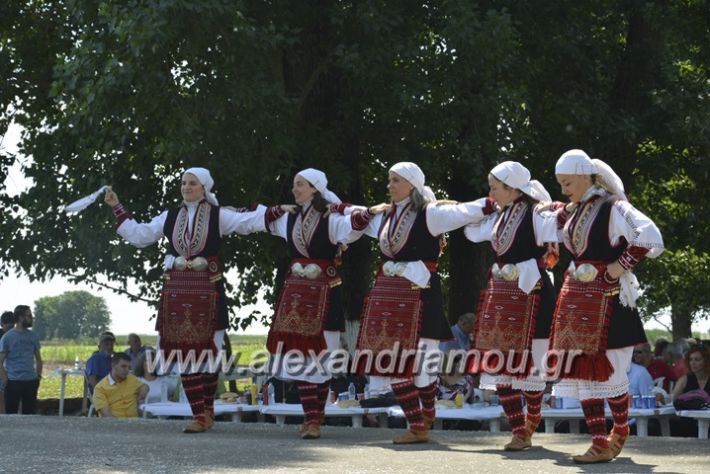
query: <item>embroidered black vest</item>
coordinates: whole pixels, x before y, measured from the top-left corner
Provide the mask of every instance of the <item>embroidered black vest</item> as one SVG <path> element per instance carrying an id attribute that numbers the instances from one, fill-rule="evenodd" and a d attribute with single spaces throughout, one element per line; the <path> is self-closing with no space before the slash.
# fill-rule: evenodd
<path id="1" fill-rule="evenodd" d="M 526 199 L 519 199 L 508 208 L 508 212 L 502 212 L 494 226 L 494 235 L 492 244 L 497 256 L 498 263 L 519 263 L 533 258 L 538 259 L 543 256 L 546 250 L 544 247 L 537 247 L 533 224 L 533 208 Z"/>
<path id="2" fill-rule="evenodd" d="M 168 252 L 174 256 L 181 256 L 188 258 L 199 256 L 206 257 L 218 256 L 221 245 L 221 239 L 219 227 L 219 206 L 215 206 L 203 200 L 198 207 L 195 215 L 191 236 L 188 230 L 188 218 L 189 212 L 186 206 L 169 210 L 164 226 L 163 231 L 169 242 Z"/>
<path id="3" fill-rule="evenodd" d="M 306 258 L 328 260 L 333 260 L 337 254 L 338 247 L 331 243 L 329 236 L 328 221 L 328 217 L 324 218 L 323 214 L 310 207 L 298 220 L 300 214 L 289 214 L 287 218 L 287 237 L 291 258 Z"/>
<path id="4" fill-rule="evenodd" d="M 437 261 L 440 252 L 439 237 L 431 234 L 426 223 L 426 207 L 418 212 L 411 211 L 408 206 L 402 212 L 399 219 L 396 218 L 394 210 L 383 219 L 379 232 L 381 256 L 384 260 L 407 261 Z"/>
<path id="5" fill-rule="evenodd" d="M 613 196 L 594 196 L 586 202 L 578 206 L 566 222 L 564 229 L 564 238 L 566 246 L 577 260 L 593 260 L 605 262 L 609 262 L 617 260 L 623 252 L 627 245 L 626 239 L 621 238 L 616 247 L 612 246 L 609 240 L 609 227 L 612 208 L 617 199 Z"/>

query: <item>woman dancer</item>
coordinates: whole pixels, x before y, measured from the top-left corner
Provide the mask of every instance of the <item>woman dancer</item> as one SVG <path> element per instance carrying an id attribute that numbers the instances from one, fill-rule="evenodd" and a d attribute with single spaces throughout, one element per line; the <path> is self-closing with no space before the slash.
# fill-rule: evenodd
<path id="1" fill-rule="evenodd" d="M 539 201 L 550 202 L 550 196 L 540 182 L 530 179 L 530 173 L 521 163 L 506 161 L 493 168 L 488 177 L 491 195 L 483 200 L 485 219 L 466 227 L 465 236 L 474 242 L 490 241 L 496 256 L 496 261 L 491 268 L 487 288 L 482 292 L 475 326 L 473 372 L 482 372 L 480 387 L 497 391 L 513 433 L 512 440 L 504 446 L 504 450 L 517 451 L 532 447 L 531 438 L 541 419 L 540 409 L 545 385 L 542 362 L 549 344 L 549 334 L 555 302 L 555 291 L 546 272 L 548 247 L 556 257 L 556 247 L 549 244 L 558 242 L 556 217 L 552 212 L 536 213 L 534 209 Z M 523 414 L 521 391 L 527 402 L 527 414 Z"/>
<path id="2" fill-rule="evenodd" d="M 264 221 L 265 207 L 249 212 L 236 212 L 220 206 L 211 190 L 214 182 L 208 170 L 203 168 L 188 168 L 182 175 L 181 193 L 183 198 L 182 205 L 162 213 L 147 223 L 138 223 L 120 203 L 117 195 L 111 188 L 106 191 L 105 200 L 116 216 L 118 234 L 134 246 L 142 248 L 155 243 L 165 236 L 168 240 L 168 252 L 164 261 L 164 280 L 157 320 L 159 358 L 165 362 L 176 361 L 180 366 L 182 383 L 192 410 L 193 422 L 184 429 L 184 433 L 200 433 L 212 428 L 214 424 L 214 399 L 218 377 L 216 371 L 220 364 L 209 362 L 221 360 L 221 349 L 225 331 L 229 326 L 223 276 L 219 258 L 219 251 L 223 237 L 233 233 L 244 235 L 265 229 Z"/>
<path id="3" fill-rule="evenodd" d="M 342 298 L 341 281 L 337 268 L 341 244 L 351 243 L 361 236 L 367 224 L 363 217 L 366 211 L 354 210 L 347 216 L 329 211 L 333 205 L 342 212 L 344 206 L 338 197 L 327 188 L 327 177 L 323 172 L 310 168 L 299 172 L 294 178 L 292 191 L 297 206 L 273 206 L 267 211 L 266 218 L 269 231 L 287 241 L 292 261 L 278 300 L 275 317 L 268 336 L 267 347 L 272 354 L 283 354 L 296 349 L 306 356 L 312 352 L 317 358 L 324 351 L 330 353 L 340 347 L 340 335 L 345 329 Z M 302 439 L 315 439 L 320 437 L 320 430 L 332 376 L 326 356 L 316 365 L 311 355 L 296 370 L 290 371 L 284 365 L 275 369 L 278 377 L 287 380 L 297 380 L 299 393 L 304 412 L 304 424 L 301 431 Z"/>
<path id="4" fill-rule="evenodd" d="M 359 372 L 371 375 L 369 388 L 375 392 L 382 384 L 390 384 L 410 426 L 406 434 L 393 438 L 395 444 L 423 443 L 429 440 L 428 432 L 435 416 L 436 384 L 437 370 L 432 368 L 440 363 L 439 341 L 453 338 L 444 314 L 440 278 L 437 271 L 441 237 L 443 233 L 459 228 L 480 218 L 482 211 L 481 205 L 476 203 L 437 203 L 433 193 L 425 184 L 425 175 L 415 163 L 401 162 L 390 168 L 388 187 L 392 200 L 392 204 L 381 204 L 369 209 L 370 222 L 366 234 L 378 240 L 383 263 L 364 305 L 357 345 L 356 362 Z M 412 354 L 418 351 L 424 362 L 423 367 L 416 368 L 417 362 Z"/>
<path id="5" fill-rule="evenodd" d="M 551 339 L 552 356 L 549 365 L 561 373 L 561 380 L 552 388 L 555 396 L 579 398 L 588 428 L 592 436 L 592 444 L 585 454 L 572 457 L 576 463 L 594 463 L 610 461 L 619 454 L 628 436 L 628 386 L 627 369 L 631 361 L 634 345 L 647 341 L 636 306 L 638 282 L 631 271 L 644 257 L 656 257 L 662 253 L 663 243 L 660 232 L 653 222 L 629 203 L 624 193 L 623 183 L 610 167 L 601 160 L 591 159 L 583 150 L 570 150 L 562 155 L 555 167 L 556 178 L 570 202 L 557 210 L 565 246 L 572 253 L 573 261 L 565 274 L 565 278 L 555 309 Z M 615 420 L 612 431 L 607 438 L 604 410 L 605 398 Z"/>

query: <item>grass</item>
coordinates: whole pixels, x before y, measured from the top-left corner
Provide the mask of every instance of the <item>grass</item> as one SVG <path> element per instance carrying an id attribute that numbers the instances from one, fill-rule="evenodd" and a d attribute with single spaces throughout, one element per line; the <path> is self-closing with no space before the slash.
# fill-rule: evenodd
<path id="1" fill-rule="evenodd" d="M 53 373 L 55 369 L 73 367 L 77 356 L 83 367 L 93 352 L 97 350 L 96 342 L 79 341 L 43 341 L 41 350 L 44 366 L 44 375 L 40 383 L 38 399 L 59 398 L 60 391 L 61 377 Z M 233 353 L 239 352 L 240 356 L 237 363 L 244 365 L 249 363 L 254 352 L 265 349 L 266 336 L 230 336 Z M 66 376 L 65 398 L 80 398 L 83 394 L 83 376 Z M 124 350 L 128 347 L 126 337 L 119 337 L 115 346 L 115 350 L 120 351 Z M 142 342 L 147 345 L 155 346 L 155 336 L 141 336 Z M 237 384 L 240 390 L 243 390 L 245 383 L 241 382 Z"/>

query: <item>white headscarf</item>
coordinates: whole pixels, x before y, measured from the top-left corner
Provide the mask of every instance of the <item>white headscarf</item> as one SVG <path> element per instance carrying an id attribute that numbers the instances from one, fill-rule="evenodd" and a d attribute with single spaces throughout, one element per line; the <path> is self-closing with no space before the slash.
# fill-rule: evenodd
<path id="1" fill-rule="evenodd" d="M 317 189 L 325 200 L 331 203 L 338 204 L 342 202 L 338 196 L 327 188 L 328 181 L 326 175 L 322 171 L 312 168 L 308 168 L 296 174 L 307 180 L 311 185 Z"/>
<path id="2" fill-rule="evenodd" d="M 209 171 L 205 168 L 197 167 L 186 169 L 183 173 L 183 175 L 188 173 L 194 175 L 203 186 L 205 190 L 205 197 L 208 202 L 213 205 L 218 206 L 219 204 L 215 194 L 211 192 L 214 182 Z"/>
<path id="3" fill-rule="evenodd" d="M 601 160 L 597 159 L 591 159 L 583 150 L 573 149 L 564 153 L 557 162 L 555 168 L 556 175 L 597 175 L 598 184 L 611 193 L 626 199 L 623 182 L 610 166 Z"/>
<path id="4" fill-rule="evenodd" d="M 395 173 L 408 181 L 423 196 L 426 201 L 431 202 L 437 201 L 432 189 L 425 185 L 425 175 L 419 166 L 411 162 L 399 162 L 391 167 L 388 171 Z"/>
<path id="5" fill-rule="evenodd" d="M 489 173 L 505 184 L 511 187 L 519 190 L 537 201 L 543 201 L 547 202 L 551 201 L 551 196 L 545 188 L 539 181 L 530 179 L 531 175 L 528 169 L 518 162 L 510 161 L 505 161 L 494 167 Z"/>

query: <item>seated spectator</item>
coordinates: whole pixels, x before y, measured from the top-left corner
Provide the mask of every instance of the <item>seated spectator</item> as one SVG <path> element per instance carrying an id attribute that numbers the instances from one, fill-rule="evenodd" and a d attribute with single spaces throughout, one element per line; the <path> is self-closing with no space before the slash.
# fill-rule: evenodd
<path id="1" fill-rule="evenodd" d="M 146 403 L 153 403 L 162 401 L 162 385 L 167 384 L 167 400 L 174 400 L 178 382 L 178 377 L 164 376 L 157 375 L 156 351 L 152 349 L 146 349 L 139 357 L 137 366 L 132 370 L 133 374 L 143 383 L 149 387 L 149 392 L 146 398 Z"/>
<path id="2" fill-rule="evenodd" d="M 699 406 L 688 406 L 688 408 L 698 408 L 710 398 L 710 347 L 703 344 L 699 344 L 690 348 L 685 359 L 689 370 L 686 375 L 679 378 L 672 393 L 672 398 L 677 409 L 682 409 L 684 404 L 693 404 L 697 402 Z M 671 420 L 671 435 L 676 436 L 686 436 L 695 437 L 697 433 L 697 420 L 690 418 L 680 418 Z"/>
<path id="3" fill-rule="evenodd" d="M 128 341 L 129 347 L 124 352 L 131 357 L 131 370 L 134 371 L 138 367 L 139 363 L 139 359 L 145 352 L 148 348 L 142 345 L 140 337 L 136 333 L 132 333 L 128 335 Z"/>
<path id="4" fill-rule="evenodd" d="M 665 362 L 669 364 L 671 367 L 676 380 L 686 374 L 687 370 L 685 363 L 684 356 L 686 355 L 688 348 L 687 342 L 683 339 L 679 339 L 669 344 L 665 349 L 663 355 Z"/>
<path id="5" fill-rule="evenodd" d="M 461 349 L 466 351 L 470 348 L 472 339 L 472 333 L 476 316 L 475 313 L 465 313 L 459 316 L 457 323 L 450 327 L 454 336 L 454 340 L 442 341 L 439 347 L 442 352 L 445 352 L 451 350 Z"/>
<path id="6" fill-rule="evenodd" d="M 654 358 L 652 353 L 650 344 L 646 343 L 641 343 L 634 348 L 633 355 L 633 363 L 645 367 L 653 380 L 663 377 L 663 384 L 662 388 L 669 394 L 671 390 L 671 382 L 675 382 L 677 379 L 671 367 L 661 358 Z"/>
<path id="7" fill-rule="evenodd" d="M 703 344 L 699 344 L 690 348 L 685 358 L 688 369 L 687 374 L 679 378 L 673 391 L 672 396 L 674 401 L 683 394 L 695 390 L 702 390 L 710 397 L 710 349 Z"/>
<path id="8" fill-rule="evenodd" d="M 88 360 L 86 364 L 85 373 L 89 384 L 89 388 L 92 393 L 98 382 L 109 374 L 111 370 L 111 357 L 114 351 L 115 337 L 109 334 L 103 333 L 99 340 L 99 351 L 95 352 Z"/>
<path id="9" fill-rule="evenodd" d="M 12 311 L 4 312 L 0 318 L 0 339 L 2 339 L 3 334 L 7 332 L 14 327 L 15 323 L 14 313 Z M 5 409 L 4 384 L 1 378 L 0 380 L 0 414 L 5 414 Z"/>
<path id="10" fill-rule="evenodd" d="M 97 384 L 93 396 L 93 404 L 98 413 L 104 417 L 129 418 L 138 416 L 138 406 L 140 402 L 144 401 L 150 388 L 135 376 L 129 373 L 130 363 L 130 357 L 124 353 L 115 353 L 111 359 L 111 372 Z"/>
<path id="11" fill-rule="evenodd" d="M 637 395 L 644 396 L 652 395 L 654 386 L 653 380 L 647 369 L 641 365 L 631 362 L 627 370 L 627 374 L 629 382 L 629 386 L 628 391 L 631 396 Z"/>
<path id="12" fill-rule="evenodd" d="M 655 340 L 653 351 L 654 358 L 663 358 L 664 352 L 666 348 L 670 342 L 663 337 L 660 337 Z"/>

